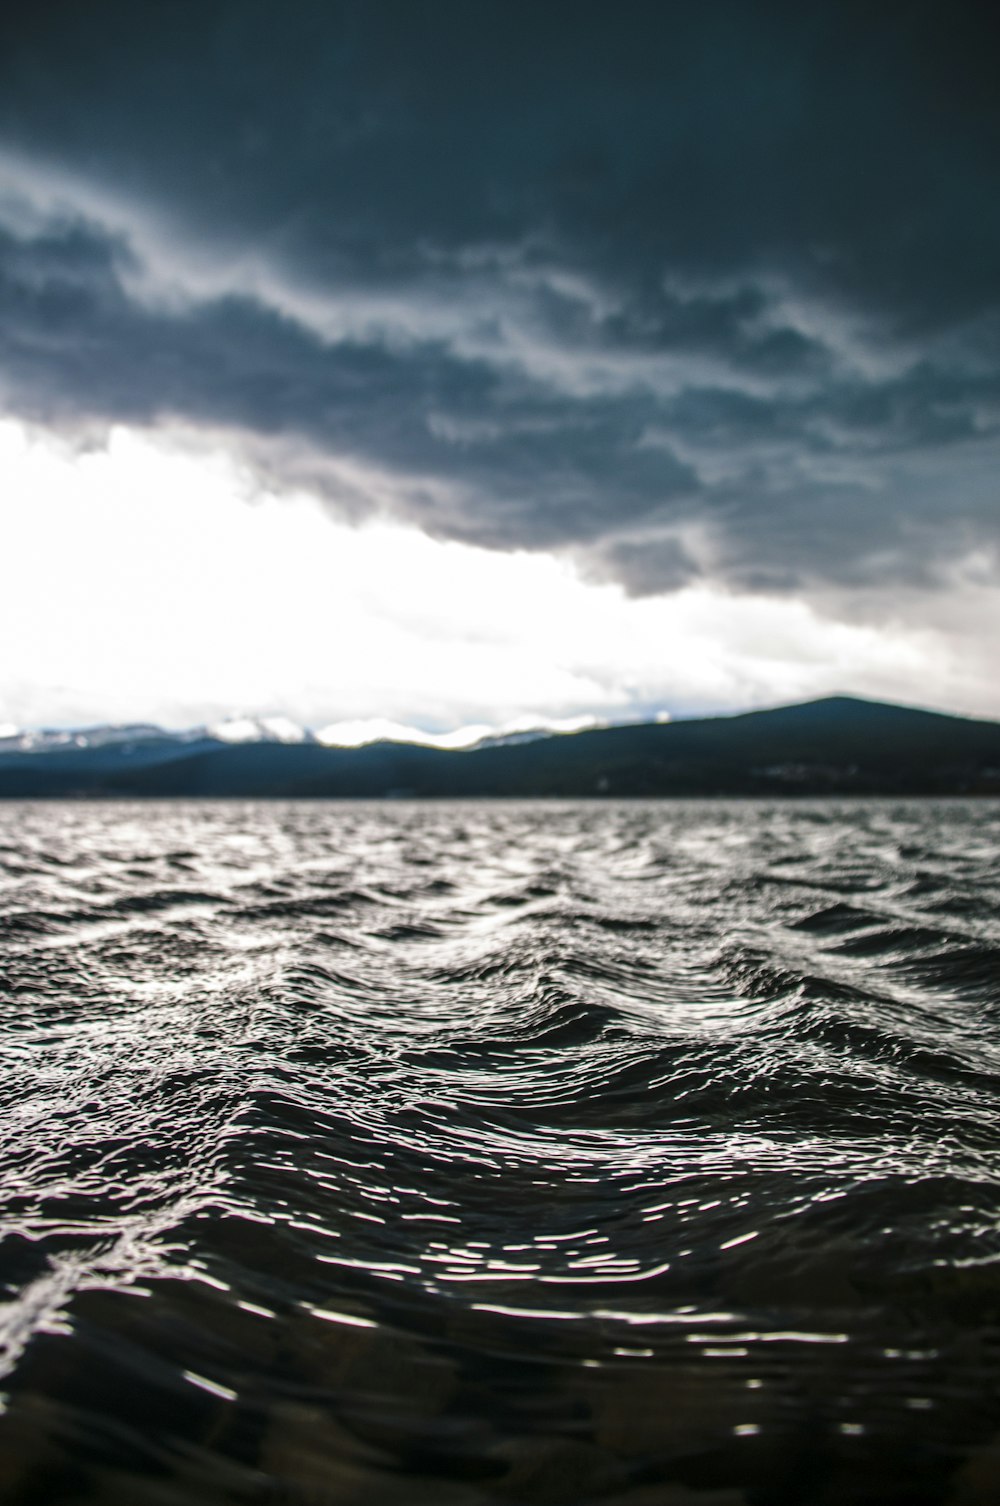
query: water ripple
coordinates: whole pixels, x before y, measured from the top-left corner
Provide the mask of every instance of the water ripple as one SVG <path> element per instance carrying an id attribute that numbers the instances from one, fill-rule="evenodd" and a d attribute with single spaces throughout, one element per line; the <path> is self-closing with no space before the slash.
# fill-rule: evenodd
<path id="1" fill-rule="evenodd" d="M 6 1393 L 0 1452 L 5 1502 L 208 1502 L 675 1503 L 983 1503 L 1000 1498 L 1000 814 L 996 803 L 234 804 L 8 804 L 0 809 L 0 1166 L 0 1368 Z"/>

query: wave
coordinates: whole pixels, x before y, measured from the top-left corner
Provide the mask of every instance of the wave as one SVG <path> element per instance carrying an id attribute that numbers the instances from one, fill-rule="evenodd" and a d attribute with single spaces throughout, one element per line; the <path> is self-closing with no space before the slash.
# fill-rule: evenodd
<path id="1" fill-rule="evenodd" d="M 1 1200 L 0 1357 L 8 1403 L 0 1425 L 0 1465 L 10 1500 L 577 1502 L 969 1502 L 1000 1419 L 1000 911 L 1000 807 L 993 804 L 693 803 L 392 805 L 8 805 L 0 814 Z"/>

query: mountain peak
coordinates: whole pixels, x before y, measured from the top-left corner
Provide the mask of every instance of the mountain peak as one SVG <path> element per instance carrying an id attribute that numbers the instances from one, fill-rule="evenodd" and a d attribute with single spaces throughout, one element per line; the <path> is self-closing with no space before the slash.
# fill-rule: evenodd
<path id="1" fill-rule="evenodd" d="M 528 728 L 461 747 L 391 740 L 337 747 L 281 718 L 238 718 L 211 729 L 173 733 L 146 726 L 20 736 L 0 744 L 0 795 L 25 797 L 107 795 L 370 798 L 404 793 L 414 797 L 539 797 L 815 796 L 1000 794 L 1000 728 L 998 724 L 836 694 L 810 702 L 730 716 L 592 728 L 579 737 Z"/>

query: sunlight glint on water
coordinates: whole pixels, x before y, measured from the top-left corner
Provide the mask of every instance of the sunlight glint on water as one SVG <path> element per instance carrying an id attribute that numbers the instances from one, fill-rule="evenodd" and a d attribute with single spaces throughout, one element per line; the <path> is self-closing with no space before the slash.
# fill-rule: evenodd
<path id="1" fill-rule="evenodd" d="M 124 1502 L 676 1503 L 947 1502 L 967 1506 L 1000 1498 L 1000 811 L 996 803 L 397 804 L 0 805 L 3 1096 L 0 1357 L 7 1412 L 0 1426 L 0 1489 L 5 1503 Z"/>

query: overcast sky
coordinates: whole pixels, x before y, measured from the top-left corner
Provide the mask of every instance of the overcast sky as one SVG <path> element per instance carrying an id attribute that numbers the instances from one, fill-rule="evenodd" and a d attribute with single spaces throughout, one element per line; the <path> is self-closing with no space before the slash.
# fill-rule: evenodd
<path id="1" fill-rule="evenodd" d="M 990 661 L 1000 622 L 1000 91 L 996 86 L 1000 12 L 981 3 L 724 0 L 606 4 L 295 0 L 50 0 L 5 11 L 0 70 L 0 721 L 23 725 L 150 719 L 178 725 L 243 711 L 287 715 L 312 725 L 376 716 L 434 729 L 531 718 L 733 709 L 841 689 L 1000 716 L 1000 682 Z"/>

